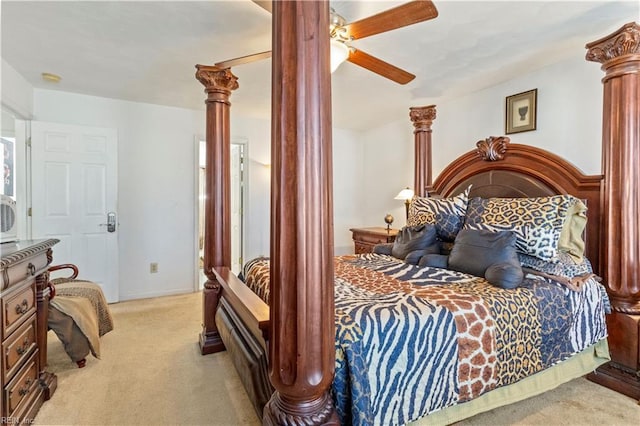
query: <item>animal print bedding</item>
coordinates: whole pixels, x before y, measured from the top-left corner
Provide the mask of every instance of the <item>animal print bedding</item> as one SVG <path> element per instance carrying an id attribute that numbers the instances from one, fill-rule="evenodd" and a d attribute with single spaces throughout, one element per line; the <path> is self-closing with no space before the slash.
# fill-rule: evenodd
<path id="1" fill-rule="evenodd" d="M 391 425 L 404 424 L 449 406 L 473 399 L 495 388 L 513 383 L 564 360 L 606 337 L 605 314 L 606 291 L 593 278 L 578 293 L 547 279 L 526 277 L 523 285 L 513 291 L 495 288 L 483 279 L 462 273 L 436 268 L 421 268 L 382 254 L 335 257 L 336 367 L 332 391 L 342 424 L 367 425 Z M 243 273 L 246 283 L 268 301 L 268 259 L 259 259 L 246 264 Z"/>

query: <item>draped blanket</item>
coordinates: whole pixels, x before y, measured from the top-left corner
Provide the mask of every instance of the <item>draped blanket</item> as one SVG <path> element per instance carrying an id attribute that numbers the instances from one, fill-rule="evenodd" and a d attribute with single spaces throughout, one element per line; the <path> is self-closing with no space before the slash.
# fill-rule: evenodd
<path id="1" fill-rule="evenodd" d="M 606 337 L 605 310 L 608 301 L 604 287 L 591 278 L 578 293 L 546 278 L 528 276 L 522 286 L 514 290 L 504 290 L 492 286 L 482 278 L 443 269 L 417 267 L 383 254 L 335 257 L 336 368 L 332 391 L 341 423 L 359 425 L 389 425 L 404 424 L 443 408 L 473 399 L 490 390 L 513 383 L 564 360 Z M 247 285 L 268 302 L 268 259 L 258 259 L 247 264 L 243 272 Z"/>
<path id="2" fill-rule="evenodd" d="M 50 305 L 72 318 L 80 330 L 87 339 L 92 353 L 96 358 L 100 358 L 100 337 L 113 329 L 113 320 L 105 297 L 100 286 L 92 282 L 79 280 L 56 279 L 52 281 L 56 289 L 56 296 L 50 300 Z"/>

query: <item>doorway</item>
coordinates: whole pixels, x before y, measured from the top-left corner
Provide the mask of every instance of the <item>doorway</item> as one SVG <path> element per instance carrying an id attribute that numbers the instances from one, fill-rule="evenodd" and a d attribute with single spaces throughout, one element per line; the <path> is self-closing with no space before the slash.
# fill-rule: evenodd
<path id="1" fill-rule="evenodd" d="M 244 213 L 246 204 L 247 180 L 245 162 L 247 146 L 246 140 L 240 139 L 234 139 L 231 144 L 230 156 L 231 182 L 231 267 L 236 276 L 240 271 L 244 260 Z M 203 288 L 206 277 L 203 270 L 204 262 L 204 226 L 206 154 L 206 143 L 201 137 L 198 144 L 199 156 L 197 187 L 198 191 L 197 198 L 197 216 L 198 232 L 197 236 L 198 254 L 198 265 L 199 289 Z"/>

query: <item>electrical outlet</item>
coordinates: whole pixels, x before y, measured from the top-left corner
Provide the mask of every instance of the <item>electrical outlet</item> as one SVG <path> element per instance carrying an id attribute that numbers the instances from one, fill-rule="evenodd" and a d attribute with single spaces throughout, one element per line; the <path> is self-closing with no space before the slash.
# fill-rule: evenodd
<path id="1" fill-rule="evenodd" d="M 150 263 L 150 273 L 157 273 L 158 271 L 158 263 L 152 262 L 154 263 Z"/>

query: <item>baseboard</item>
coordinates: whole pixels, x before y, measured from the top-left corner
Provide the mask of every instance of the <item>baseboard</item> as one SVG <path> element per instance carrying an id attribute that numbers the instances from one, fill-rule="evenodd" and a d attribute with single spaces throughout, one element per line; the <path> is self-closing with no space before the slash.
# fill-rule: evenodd
<path id="1" fill-rule="evenodd" d="M 193 287 L 187 287 L 189 288 L 172 289 L 159 292 L 148 292 L 125 294 L 120 294 L 120 302 L 132 300 L 153 298 L 155 297 L 172 296 L 176 295 L 187 294 L 196 292 Z"/>

